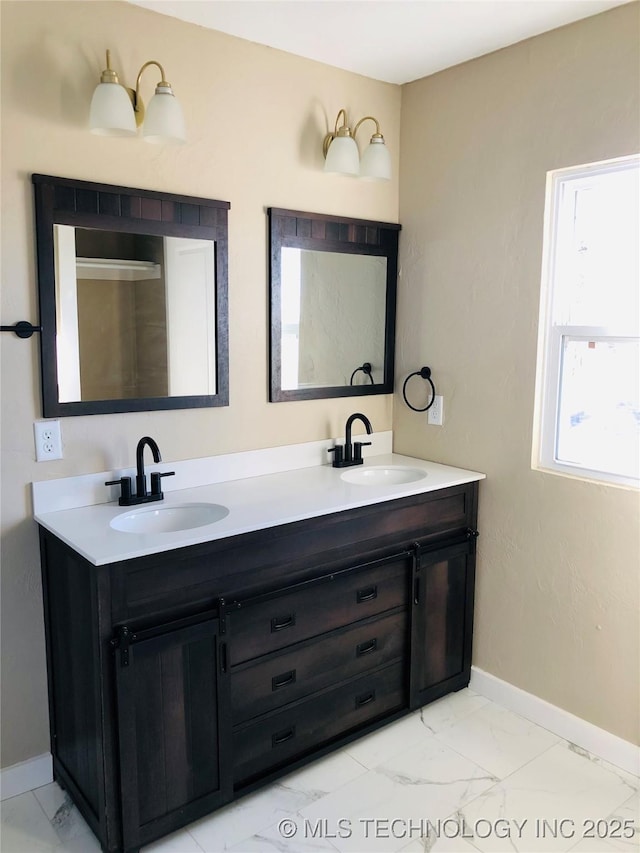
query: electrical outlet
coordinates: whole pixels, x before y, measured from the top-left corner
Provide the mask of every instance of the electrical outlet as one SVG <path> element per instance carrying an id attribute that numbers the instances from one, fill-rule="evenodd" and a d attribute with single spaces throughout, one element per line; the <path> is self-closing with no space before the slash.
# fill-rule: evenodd
<path id="1" fill-rule="evenodd" d="M 443 396 L 439 395 L 436 395 L 432 406 L 428 410 L 428 424 L 442 426 L 444 418 L 443 405 Z"/>
<path id="2" fill-rule="evenodd" d="M 36 461 L 47 461 L 63 458 L 62 450 L 60 420 L 55 420 L 44 420 L 34 422 L 34 430 L 36 457 Z"/>

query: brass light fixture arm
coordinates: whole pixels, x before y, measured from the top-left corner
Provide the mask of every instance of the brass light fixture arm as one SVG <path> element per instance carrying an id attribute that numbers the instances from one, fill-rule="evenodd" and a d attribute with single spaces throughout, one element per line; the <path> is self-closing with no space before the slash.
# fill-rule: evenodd
<path id="1" fill-rule="evenodd" d="M 100 83 L 112 83 L 119 84 L 118 74 L 111 68 L 111 63 L 110 51 L 108 48 L 106 51 L 106 67 L 101 74 Z"/>
<path id="2" fill-rule="evenodd" d="M 142 76 L 147 67 L 154 65 L 160 70 L 161 80 L 157 85 L 171 89 L 170 85 L 166 80 L 166 76 L 163 68 L 161 64 L 153 59 L 143 64 L 137 76 L 135 90 L 128 90 L 131 98 L 135 114 L 137 126 L 139 126 L 143 123 L 144 119 L 145 110 L 143 102 L 140 96 L 140 85 Z"/>
<path id="3" fill-rule="evenodd" d="M 372 138 L 383 138 L 378 120 L 372 116 L 365 116 L 356 123 L 353 134 L 354 139 L 359 128 L 363 122 L 369 120 L 374 122 L 376 126 L 376 131 Z"/>
<path id="4" fill-rule="evenodd" d="M 370 120 L 374 122 L 376 126 L 376 131 L 372 138 L 383 140 L 383 138 L 378 120 L 372 116 L 366 116 L 359 120 L 352 132 L 348 124 L 347 114 L 345 109 L 340 109 L 336 118 L 334 132 L 328 132 L 325 137 L 323 143 L 323 153 L 326 160 L 328 150 L 331 143 L 336 137 L 351 137 L 355 140 L 358 129 L 363 122 Z M 341 115 L 343 118 L 343 124 L 339 126 Z"/>
<path id="5" fill-rule="evenodd" d="M 336 118 L 334 130 L 334 137 L 338 135 L 338 124 L 341 114 L 344 119 L 344 123 L 339 127 L 348 129 L 348 121 L 347 114 L 345 109 L 341 109 L 338 114 Z"/>
<path id="6" fill-rule="evenodd" d="M 161 81 L 158 85 L 169 87 L 171 86 L 166 80 L 165 72 L 161 64 L 153 59 L 143 64 L 137 76 L 135 94 L 138 97 L 141 78 L 144 71 L 147 67 L 154 65 L 160 70 L 161 76 Z"/>
<path id="7" fill-rule="evenodd" d="M 333 132 L 328 132 L 325 137 L 323 143 L 323 152 L 325 159 L 326 159 L 329 146 L 336 137 L 351 137 L 352 135 L 351 130 L 347 123 L 348 121 L 347 114 L 345 109 L 341 109 L 336 118 L 334 130 Z M 343 116 L 344 123 L 339 126 L 340 116 Z"/>

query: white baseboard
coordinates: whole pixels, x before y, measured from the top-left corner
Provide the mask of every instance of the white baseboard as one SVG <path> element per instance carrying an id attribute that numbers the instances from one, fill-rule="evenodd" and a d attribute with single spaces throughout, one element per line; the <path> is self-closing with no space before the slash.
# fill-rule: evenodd
<path id="1" fill-rule="evenodd" d="M 0 770 L 0 800 L 5 800 L 47 784 L 53 782 L 52 759 L 51 753 L 47 753 Z"/>
<path id="2" fill-rule="evenodd" d="M 640 775 L 640 747 L 635 745 L 497 677 L 474 666 L 471 673 L 470 688 L 475 692 L 522 716 L 594 755 L 607 761 L 637 776 Z"/>

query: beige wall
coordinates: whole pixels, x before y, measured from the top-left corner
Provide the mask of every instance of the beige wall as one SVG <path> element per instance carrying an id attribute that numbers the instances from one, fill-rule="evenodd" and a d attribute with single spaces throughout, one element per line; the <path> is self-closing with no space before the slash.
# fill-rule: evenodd
<path id="1" fill-rule="evenodd" d="M 117 2 L 2 2 L 2 323 L 37 318 L 31 173 L 35 172 L 216 198 L 232 202 L 229 219 L 230 407 L 223 409 L 68 418 L 61 422 L 65 457 L 63 461 L 35 464 L 31 422 L 40 416 L 37 337 L 28 342 L 2 334 L 2 767 L 48 751 L 48 733 L 43 628 L 36 526 L 30 519 L 29 482 L 132 464 L 137 439 L 147 433 L 156 438 L 166 461 L 318 439 L 340 434 L 355 404 L 349 399 L 271 404 L 267 403 L 267 206 L 398 221 L 398 180 L 377 184 L 322 174 L 321 140 L 342 106 L 353 117 L 374 113 L 381 121 L 398 173 L 400 89 Z M 88 104 L 104 64 L 105 48 L 111 47 L 114 66 L 130 86 L 141 64 L 152 57 L 161 61 L 187 115 L 189 142 L 182 148 L 156 147 L 137 140 L 99 138 L 87 133 Z M 378 431 L 391 428 L 392 397 L 384 396 L 357 400 Z M 143 96 L 149 99 L 155 80 L 153 73 L 143 80 Z"/>
<path id="2" fill-rule="evenodd" d="M 548 170 L 629 154 L 640 149 L 638 2 L 560 29 L 403 87 L 400 208 L 402 226 L 397 379 L 428 363 L 445 402 L 445 426 L 432 427 L 397 400 L 394 409 L 395 450 L 484 471 L 488 475 L 480 490 L 480 531 L 474 664 L 481 668 L 630 741 L 638 742 L 639 704 L 639 507 L 637 493 L 530 470 L 545 179 Z"/>

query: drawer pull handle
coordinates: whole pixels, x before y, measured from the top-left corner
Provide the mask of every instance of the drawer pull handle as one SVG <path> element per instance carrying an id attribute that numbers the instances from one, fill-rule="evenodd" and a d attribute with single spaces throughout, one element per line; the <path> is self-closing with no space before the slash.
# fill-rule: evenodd
<path id="1" fill-rule="evenodd" d="M 356 697 L 355 700 L 355 707 L 360 708 L 374 701 L 376 697 L 375 690 L 369 692 Z"/>
<path id="2" fill-rule="evenodd" d="M 377 584 L 368 588 L 359 590 L 357 593 L 357 603 L 362 603 L 368 601 L 374 600 L 377 596 Z"/>
<path id="3" fill-rule="evenodd" d="M 359 657 L 371 653 L 377 649 L 377 638 L 373 638 L 372 640 L 361 643 L 356 646 L 356 656 Z"/>
<path id="4" fill-rule="evenodd" d="M 296 682 L 296 670 L 294 669 L 272 678 L 272 691 L 275 691 Z"/>
<path id="5" fill-rule="evenodd" d="M 273 633 L 288 628 L 292 627 L 296 624 L 295 614 L 289 614 L 283 617 L 273 617 L 271 620 L 271 632 Z"/>
<path id="6" fill-rule="evenodd" d="M 272 747 L 279 745 L 295 737 L 295 725 L 286 730 L 272 735 Z"/>

